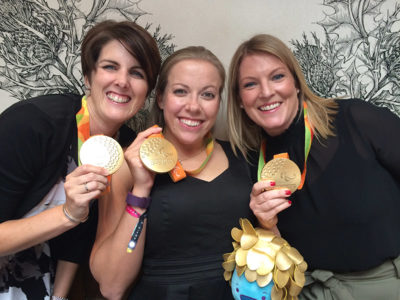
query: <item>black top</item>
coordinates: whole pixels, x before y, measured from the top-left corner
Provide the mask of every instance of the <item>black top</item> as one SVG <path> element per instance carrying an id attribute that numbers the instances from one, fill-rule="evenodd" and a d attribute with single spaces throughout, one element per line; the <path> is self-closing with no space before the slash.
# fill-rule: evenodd
<path id="1" fill-rule="evenodd" d="M 346 272 L 366 270 L 376 266 L 388 259 L 397 257 L 400 253 L 400 141 L 399 137 L 400 127 L 400 119 L 385 108 L 380 108 L 360 100 L 338 100 L 339 110 L 334 123 L 336 137 L 330 137 L 321 143 L 315 137 L 307 162 L 307 173 L 304 187 L 289 198 L 293 205 L 278 215 L 278 227 L 283 237 L 304 256 L 309 266 L 309 270 L 318 269 L 325 269 L 338 272 Z M 276 153 L 288 152 L 290 159 L 296 162 L 302 172 L 304 164 L 304 121 L 302 116 L 297 118 L 287 131 L 280 136 L 272 138 L 266 135 L 267 161 Z M 252 159 L 257 167 L 258 154 L 253 154 Z M 251 174 L 256 181 L 256 166 Z"/>
<path id="2" fill-rule="evenodd" d="M 48 95 L 17 102 L 0 114 L 0 222 L 21 218 L 41 201 L 58 181 L 67 175 L 68 160 L 74 159 L 77 166 L 77 133 L 76 114 L 81 108 L 81 95 L 66 94 L 64 95 Z M 51 264 L 44 252 L 40 256 L 36 249 L 30 248 L 14 255 L 12 260 L 0 270 L 0 294 L 7 291 L 9 287 L 21 287 L 29 299 L 42 299 L 45 295 L 41 277 L 45 273 L 52 273 Z M 95 236 L 97 221 L 97 210 L 94 205 L 87 222 L 83 223 L 55 238 L 50 240 L 51 258 L 80 263 L 88 260 L 92 243 Z M 135 135 L 128 127 L 121 127 L 119 140 L 122 146 L 129 144 L 134 139 Z"/>
<path id="3" fill-rule="evenodd" d="M 129 297 L 136 300 L 147 299 L 199 300 L 204 299 L 233 299 L 229 284 L 224 280 L 222 264 L 223 260 L 222 255 L 233 251 L 232 240 L 230 233 L 233 227 L 239 227 L 239 218 L 247 218 L 254 224 L 255 219 L 249 207 L 249 195 L 252 187 L 251 176 L 244 160 L 233 155 L 229 143 L 220 141 L 229 161 L 229 168 L 213 180 L 209 182 L 189 176 L 181 181 L 173 183 L 168 174 L 157 175 L 153 189 L 151 193 L 152 202 L 148 212 L 148 218 L 143 266 L 143 275 Z"/>

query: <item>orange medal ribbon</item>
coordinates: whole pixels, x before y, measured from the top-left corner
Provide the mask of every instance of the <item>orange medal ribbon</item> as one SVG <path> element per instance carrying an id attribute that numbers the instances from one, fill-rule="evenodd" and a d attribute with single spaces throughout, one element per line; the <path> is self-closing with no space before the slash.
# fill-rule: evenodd
<path id="1" fill-rule="evenodd" d="M 194 170 L 189 171 L 185 171 L 180 161 L 178 160 L 175 166 L 172 170 L 168 172 L 169 175 L 173 181 L 173 182 L 177 182 L 183 179 L 189 175 L 195 175 L 200 173 L 204 168 L 211 157 L 214 147 L 214 141 L 213 141 L 211 133 L 209 133 L 206 138 L 206 153 L 207 157 L 206 158 L 203 162 L 200 167 Z M 160 134 L 153 134 L 148 137 L 150 138 L 157 137 L 164 138 L 163 133 L 158 133 Z M 158 125 L 154 125 L 153 127 L 158 127 Z"/>

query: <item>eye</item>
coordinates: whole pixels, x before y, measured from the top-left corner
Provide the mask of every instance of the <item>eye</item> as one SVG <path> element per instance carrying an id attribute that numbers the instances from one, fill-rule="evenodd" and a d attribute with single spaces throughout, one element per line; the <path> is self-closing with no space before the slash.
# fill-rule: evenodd
<path id="1" fill-rule="evenodd" d="M 185 96 L 187 94 L 186 90 L 179 88 L 174 90 L 173 89 L 173 94 L 179 96 Z"/>
<path id="2" fill-rule="evenodd" d="M 251 88 L 255 86 L 256 84 L 256 82 L 247 82 L 243 84 L 243 88 Z"/>
<path id="3" fill-rule="evenodd" d="M 137 78 L 144 79 L 145 77 L 144 73 L 143 72 L 143 71 L 137 69 L 133 69 L 129 72 L 130 74 L 130 75 Z"/>
<path id="4" fill-rule="evenodd" d="M 284 74 L 277 74 L 272 77 L 273 80 L 277 80 L 281 79 L 285 77 Z"/>
<path id="5" fill-rule="evenodd" d="M 239 292 L 239 288 L 236 288 L 236 292 Z"/>
<path id="6" fill-rule="evenodd" d="M 211 100 L 215 98 L 215 94 L 213 92 L 207 91 L 205 92 L 204 92 L 201 94 L 202 98 L 209 100 Z"/>
<path id="7" fill-rule="evenodd" d="M 102 69 L 107 70 L 116 70 L 116 66 L 114 65 L 109 64 L 101 66 Z"/>

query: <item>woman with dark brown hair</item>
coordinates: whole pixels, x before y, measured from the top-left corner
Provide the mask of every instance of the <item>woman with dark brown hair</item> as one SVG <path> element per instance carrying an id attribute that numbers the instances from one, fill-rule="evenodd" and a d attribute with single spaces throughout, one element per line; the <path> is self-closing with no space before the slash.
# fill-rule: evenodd
<path id="1" fill-rule="evenodd" d="M 128 146 L 136 134 L 123 123 L 133 117 L 143 105 L 155 84 L 161 62 L 160 56 L 156 42 L 146 30 L 133 22 L 104 21 L 96 25 L 87 32 L 82 45 L 81 62 L 87 92 L 86 96 L 69 94 L 61 95 L 47 95 L 19 102 L 5 110 L 0 116 L 0 136 L 2 143 L 0 156 L 0 299 L 48 299 L 52 294 L 53 268 L 52 259 L 62 260 L 61 269 L 73 270 L 75 266 L 66 262 L 79 263 L 88 258 L 96 227 L 97 213 L 90 205 L 104 190 L 108 184 L 106 169 L 90 165 L 80 165 L 78 157 L 80 145 L 91 136 L 101 134 L 117 139 L 124 146 Z M 57 283 L 53 298 L 66 297 L 72 280 L 71 275 L 75 272 L 67 272 L 66 278 Z"/>

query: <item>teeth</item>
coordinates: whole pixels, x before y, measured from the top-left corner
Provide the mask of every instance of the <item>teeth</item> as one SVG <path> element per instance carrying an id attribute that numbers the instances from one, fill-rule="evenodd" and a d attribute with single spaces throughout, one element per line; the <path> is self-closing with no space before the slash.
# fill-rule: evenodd
<path id="1" fill-rule="evenodd" d="M 276 103 L 272 104 L 260 107 L 260 110 L 264 111 L 268 111 L 274 109 L 279 106 L 280 106 L 280 103 Z"/>
<path id="2" fill-rule="evenodd" d="M 200 121 L 197 121 L 185 119 L 181 119 L 181 122 L 188 126 L 193 127 L 200 125 Z"/>
<path id="3" fill-rule="evenodd" d="M 107 97 L 113 101 L 119 103 L 125 103 L 129 101 L 129 97 L 124 98 L 124 97 L 119 96 L 115 94 L 110 93 L 106 95 L 108 96 Z"/>

